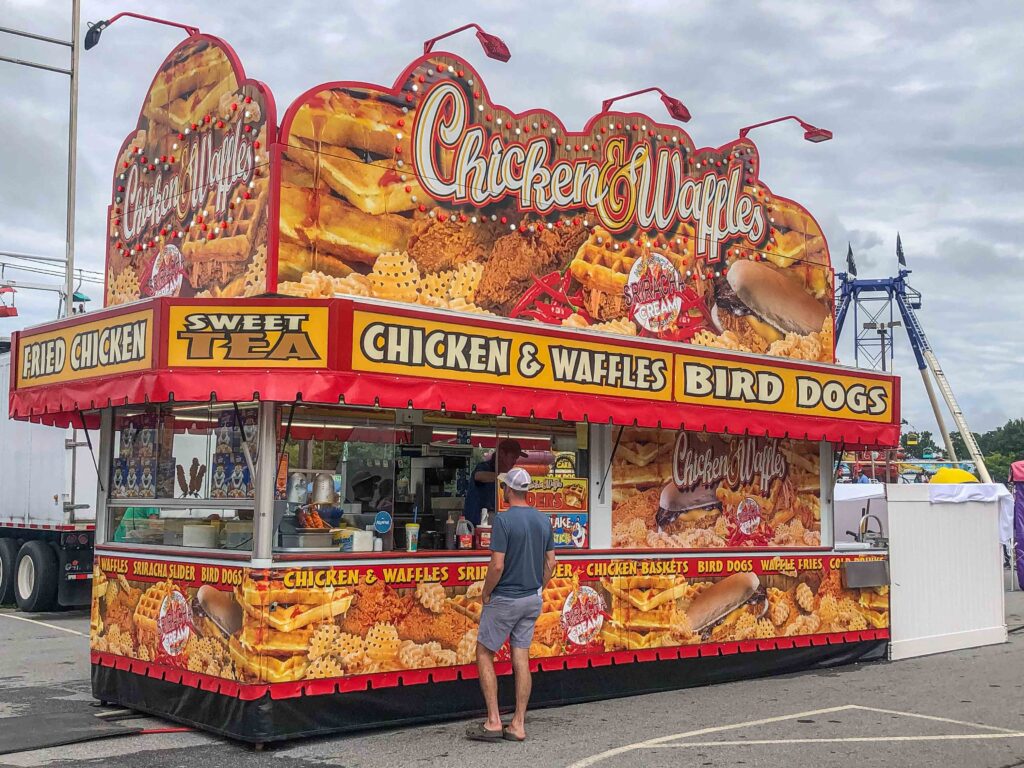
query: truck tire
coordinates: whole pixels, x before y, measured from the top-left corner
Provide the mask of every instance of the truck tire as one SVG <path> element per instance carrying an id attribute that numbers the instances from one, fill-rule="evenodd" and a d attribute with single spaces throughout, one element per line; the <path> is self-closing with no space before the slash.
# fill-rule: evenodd
<path id="1" fill-rule="evenodd" d="M 19 609 L 26 612 L 41 612 L 51 610 L 55 605 L 57 589 L 57 557 L 48 544 L 42 541 L 28 541 L 21 548 L 18 554 L 14 583 L 16 603 Z"/>
<path id="2" fill-rule="evenodd" d="M 11 604 L 15 601 L 14 585 L 15 581 L 15 570 L 19 546 L 15 540 L 7 538 L 0 538 L 0 605 Z"/>

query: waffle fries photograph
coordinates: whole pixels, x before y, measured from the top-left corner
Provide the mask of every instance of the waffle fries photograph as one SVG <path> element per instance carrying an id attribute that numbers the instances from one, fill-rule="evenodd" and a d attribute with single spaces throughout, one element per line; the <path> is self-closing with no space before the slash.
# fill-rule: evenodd
<path id="1" fill-rule="evenodd" d="M 313 93 L 299 106 L 285 134 L 281 177 L 279 293 L 310 298 L 354 295 L 477 314 L 487 314 L 629 336 L 642 335 L 714 347 L 820 361 L 833 360 L 831 269 L 824 238 L 815 220 L 795 202 L 771 197 L 751 176 L 743 192 L 764 203 L 771 225 L 756 245 L 737 237 L 717 245 L 718 253 L 708 254 L 689 220 L 657 231 L 634 227 L 611 233 L 594 212 L 580 207 L 536 213 L 508 197 L 476 207 L 435 199 L 426 190 L 426 175 L 454 175 L 457 148 L 435 142 L 430 169 L 415 167 L 412 133 L 425 95 L 438 84 L 454 83 L 468 96 L 470 112 L 491 138 L 508 142 L 548 138 L 550 162 L 565 160 L 600 163 L 601 152 L 580 137 L 563 137 L 547 113 L 513 114 L 490 103 L 480 88 L 479 77 L 460 60 L 439 54 L 415 65 L 395 88 L 334 85 Z M 592 124 L 603 140 L 617 135 L 629 142 L 649 141 L 652 153 L 669 136 L 630 134 L 630 128 L 609 118 Z M 742 282 L 728 277 L 732 267 L 742 273 L 749 262 L 760 278 L 771 277 L 783 287 L 755 300 Z M 662 272 L 674 288 L 661 307 L 635 305 L 636 287 L 645 281 L 661 285 Z M 739 161 L 741 149 L 692 153 L 688 173 L 701 176 L 700 165 Z M 785 319 L 787 301 L 805 305 L 794 322 Z M 749 173 L 756 174 L 756 157 L 747 159 Z"/>
<path id="2" fill-rule="evenodd" d="M 258 678 L 256 674 L 247 675 L 230 655 L 228 637 L 214 624 L 203 617 L 194 617 L 184 648 L 177 656 L 168 656 L 162 642 L 159 622 L 165 599 L 176 590 L 186 595 L 186 600 L 194 597 L 195 590 L 181 588 L 172 581 L 144 582 L 129 581 L 121 574 L 108 574 L 97 568 L 94 572 L 94 588 L 90 617 L 90 648 L 95 651 L 146 661 L 157 661 L 186 668 L 190 671 L 225 679 L 256 683 Z"/>
<path id="3" fill-rule="evenodd" d="M 143 104 L 138 125 L 124 145 L 114 175 L 108 232 L 106 305 L 115 305 L 154 295 L 236 297 L 267 293 L 267 242 L 270 183 L 269 145 L 263 94 L 258 85 L 238 78 L 226 48 L 206 38 L 182 42 L 162 65 Z M 229 152 L 243 164 L 243 150 L 250 153 L 251 172 L 226 180 L 231 164 L 212 165 L 212 153 Z M 162 194 L 179 196 L 176 205 L 142 211 L 143 201 Z M 185 266 L 160 258 L 170 245 L 181 252 Z M 203 183 L 202 189 L 188 186 Z"/>
<path id="4" fill-rule="evenodd" d="M 672 483 L 676 431 L 622 427 L 611 465 L 612 491 L 612 547 L 624 549 L 693 549 L 817 547 L 821 544 L 820 459 L 817 443 L 779 439 L 778 449 L 786 464 L 785 476 L 773 480 L 767 490 L 762 487 L 759 475 L 754 475 L 749 482 L 733 486 L 724 479 L 707 488 L 701 501 L 700 493 L 668 494 L 669 498 L 685 498 L 689 503 L 676 509 L 667 509 L 666 491 Z M 758 506 L 760 521 L 753 531 L 740 529 L 739 507 L 752 502 Z M 746 439 L 737 437 L 709 443 L 717 453 L 732 450 L 728 442 Z"/>
<path id="5" fill-rule="evenodd" d="M 186 589 L 194 611 L 191 630 L 182 652 L 173 658 L 160 653 L 159 616 L 164 599 L 177 588 L 172 581 L 136 582 L 98 571 L 90 621 L 91 645 L 95 651 L 185 667 L 192 672 L 248 683 L 275 683 L 475 663 L 477 631 L 482 610 L 481 582 L 451 587 L 429 582 L 396 589 L 377 581 L 352 588 L 287 588 L 281 579 L 246 578 L 233 592 L 205 586 Z M 555 617 L 559 616 L 564 593 L 556 582 L 547 593 Z M 563 649 L 560 634 L 548 639 L 549 646 L 537 654 L 556 655 Z"/>

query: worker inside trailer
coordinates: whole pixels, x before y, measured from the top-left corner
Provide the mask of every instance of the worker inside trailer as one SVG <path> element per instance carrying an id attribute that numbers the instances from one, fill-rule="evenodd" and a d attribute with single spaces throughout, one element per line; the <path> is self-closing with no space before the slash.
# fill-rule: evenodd
<path id="1" fill-rule="evenodd" d="M 475 466 L 471 480 L 468 485 L 463 513 L 466 519 L 474 525 L 480 525 L 483 509 L 494 510 L 496 503 L 496 475 L 506 472 L 514 466 L 520 458 L 525 458 L 529 455 L 522 450 L 520 443 L 512 438 L 500 441 L 496 449 L 489 456 Z"/>

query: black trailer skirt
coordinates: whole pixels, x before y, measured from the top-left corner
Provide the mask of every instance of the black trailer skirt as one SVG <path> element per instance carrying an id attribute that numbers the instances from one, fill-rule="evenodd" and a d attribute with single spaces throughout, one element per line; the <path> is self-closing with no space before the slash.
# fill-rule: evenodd
<path id="1" fill-rule="evenodd" d="M 269 693 L 255 700 L 246 700 L 96 664 L 92 666 L 92 694 L 98 699 L 162 717 L 245 742 L 262 743 L 319 735 L 474 716 L 484 711 L 477 680 L 460 680 L 320 695 L 302 695 L 291 698 L 272 698 Z M 678 689 L 886 658 L 888 643 L 887 639 L 719 656 L 669 660 L 534 673 L 531 707 L 546 707 Z M 498 683 L 502 701 L 512 701 L 513 677 L 501 676 Z"/>

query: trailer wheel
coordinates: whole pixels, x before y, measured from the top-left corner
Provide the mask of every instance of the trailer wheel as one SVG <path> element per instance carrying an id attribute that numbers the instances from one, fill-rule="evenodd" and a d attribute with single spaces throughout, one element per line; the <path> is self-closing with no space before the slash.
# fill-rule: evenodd
<path id="1" fill-rule="evenodd" d="M 18 543 L 12 539 L 2 538 L 0 542 L 0 605 L 14 603 L 15 599 L 14 585 L 15 579 L 15 571 L 18 552 Z"/>
<path id="2" fill-rule="evenodd" d="M 35 540 L 26 542 L 21 548 L 18 554 L 14 583 L 16 601 L 19 609 L 26 612 L 39 612 L 51 610 L 55 605 L 57 590 L 57 559 L 55 554 L 47 543 Z"/>

